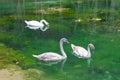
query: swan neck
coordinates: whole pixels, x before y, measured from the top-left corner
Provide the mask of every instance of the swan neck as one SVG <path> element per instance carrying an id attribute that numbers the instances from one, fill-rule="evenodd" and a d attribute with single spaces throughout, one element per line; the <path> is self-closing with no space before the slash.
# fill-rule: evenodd
<path id="1" fill-rule="evenodd" d="M 60 40 L 60 49 L 63 57 L 66 58 L 67 56 L 63 48 L 63 41 Z"/>
<path id="2" fill-rule="evenodd" d="M 45 22 L 45 20 L 41 20 L 40 22 Z"/>
<path id="3" fill-rule="evenodd" d="M 40 23 L 42 23 L 46 25 L 48 25 L 48 22 L 44 20 L 41 20 Z"/>
<path id="4" fill-rule="evenodd" d="M 88 44 L 88 56 L 91 57 L 90 46 Z"/>

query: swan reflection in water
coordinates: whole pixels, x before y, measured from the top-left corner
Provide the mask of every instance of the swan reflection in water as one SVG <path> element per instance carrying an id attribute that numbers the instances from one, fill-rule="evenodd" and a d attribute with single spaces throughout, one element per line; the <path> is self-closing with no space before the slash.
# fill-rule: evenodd
<path id="1" fill-rule="evenodd" d="M 59 61 L 46 61 L 48 62 L 43 61 L 39 61 L 37 64 L 49 66 L 53 66 L 53 65 L 61 63 L 60 64 L 60 70 L 63 71 L 64 65 L 67 60 L 67 57 L 66 59 Z"/>
<path id="2" fill-rule="evenodd" d="M 43 18 L 40 22 L 35 20 L 27 21 L 26 19 L 25 22 L 27 25 L 26 27 L 29 27 L 27 28 L 35 30 L 40 29 L 42 31 L 46 31 L 49 27 L 49 23 L 45 20 Z"/>

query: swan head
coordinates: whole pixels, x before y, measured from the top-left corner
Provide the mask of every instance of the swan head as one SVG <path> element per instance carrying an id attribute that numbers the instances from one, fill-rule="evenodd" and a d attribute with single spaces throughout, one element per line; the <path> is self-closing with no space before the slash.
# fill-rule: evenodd
<path id="1" fill-rule="evenodd" d="M 68 43 L 70 42 L 65 38 L 62 38 L 60 41 Z"/>
<path id="2" fill-rule="evenodd" d="M 43 19 L 39 22 L 43 22 L 42 23 L 49 26 L 49 23 L 45 20 Z"/>
<path id="3" fill-rule="evenodd" d="M 93 54 L 95 49 L 95 48 L 93 44 L 91 43 L 88 45 L 92 51 Z"/>

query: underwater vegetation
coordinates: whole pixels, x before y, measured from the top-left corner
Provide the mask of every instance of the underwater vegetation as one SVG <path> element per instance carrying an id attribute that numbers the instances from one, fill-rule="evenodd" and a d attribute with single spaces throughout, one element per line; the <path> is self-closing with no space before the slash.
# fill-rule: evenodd
<path id="1" fill-rule="evenodd" d="M 119 14 L 120 14 L 119 0 L 99 0 L 101 1 L 95 0 L 65 0 L 61 2 L 61 4 L 59 0 L 44 0 L 42 4 L 36 0 L 12 0 L 14 1 L 7 0 L 6 1 L 1 0 L 0 3 L 0 59 L 0 72 L 6 70 L 4 71 L 10 70 L 14 68 L 11 74 L 19 72 L 23 76 L 25 80 L 74 80 L 72 79 L 79 80 L 120 80 L 120 53 L 119 55 L 120 43 L 120 18 Z M 93 43 L 95 47 L 94 55 L 91 56 L 91 63 L 89 67 L 88 67 L 85 59 L 80 59 L 76 57 L 72 54 L 72 50 L 70 44 L 64 46 L 64 49 L 68 58 L 65 63 L 62 72 L 60 68 L 62 63 L 62 61 L 54 65 L 49 66 L 41 64 L 39 60 L 34 58 L 32 55 L 35 54 L 37 55 L 46 52 L 50 51 L 60 53 L 59 40 L 63 37 L 67 38 L 69 42 L 86 48 L 89 43 Z M 32 30 L 26 27 L 24 20 L 35 20 L 39 21 L 43 18 L 49 22 L 49 29 L 44 32 L 40 30 Z M 10 72 L 12 71 L 7 71 Z"/>
<path id="2" fill-rule="evenodd" d="M 68 58 L 61 73 L 60 68 L 61 63 L 55 65 L 49 66 L 39 64 L 39 60 L 36 59 L 32 57 L 32 54 L 39 54 L 46 51 L 50 51 L 52 50 L 60 53 L 59 48 L 59 44 L 57 40 L 49 40 L 51 39 L 45 40 L 36 40 L 36 42 L 31 42 L 28 46 L 21 50 L 13 50 L 15 49 L 11 48 L 6 47 L 2 42 L 0 45 L 0 56 L 1 54 L 0 60 L 1 60 L 0 64 L 1 64 L 0 68 L 3 69 L 8 67 L 10 63 L 11 64 L 14 65 L 21 67 L 22 70 L 36 69 L 37 69 L 44 72 L 44 73 L 43 80 L 47 80 L 44 78 L 58 79 L 64 79 L 62 80 L 70 79 L 70 80 L 74 79 L 74 76 L 76 76 L 76 80 L 83 79 L 91 79 L 95 80 L 99 78 L 99 80 L 102 79 L 106 79 L 115 80 L 113 79 L 119 80 L 119 69 L 120 65 L 119 49 L 120 48 L 119 43 L 120 36 L 119 34 L 115 34 L 97 35 L 92 35 L 92 37 L 87 35 L 83 35 L 79 35 L 69 38 L 69 41 L 82 46 L 85 47 L 89 42 L 94 43 L 94 44 L 96 48 L 95 53 L 96 54 L 92 55 L 91 63 L 90 67 L 87 67 L 87 65 L 86 60 L 77 58 L 76 57 L 72 55 L 72 51 L 70 47 L 70 44 L 69 46 L 67 45 L 64 47 L 67 54 Z M 28 74 L 34 76 L 28 76 L 29 78 L 32 77 L 37 78 L 33 74 Z M 40 46 L 38 45 L 42 43 L 46 43 Z M 52 44 L 56 44 L 52 46 Z M 91 76 L 95 76 L 94 78 Z M 49 48 L 50 46 L 51 46 L 51 48 Z M 34 79 L 36 80 L 38 79 Z M 80 76 L 81 75 L 83 76 Z M 44 77 L 45 76 L 47 77 Z"/>

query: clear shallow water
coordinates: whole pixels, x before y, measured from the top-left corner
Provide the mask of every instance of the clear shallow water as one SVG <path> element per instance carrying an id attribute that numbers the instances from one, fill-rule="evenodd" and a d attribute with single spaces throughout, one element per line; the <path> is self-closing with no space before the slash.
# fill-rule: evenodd
<path id="1" fill-rule="evenodd" d="M 53 4 L 53 2 L 48 6 L 45 5 L 49 2 L 47 2 L 44 4 L 36 4 L 31 2 L 37 2 L 37 0 L 36 0 L 29 2 L 22 0 L 24 1 L 18 1 L 13 3 L 10 0 L 10 4 L 4 1 L 0 3 L 1 4 L 2 4 L 0 8 L 1 9 L 0 28 L 0 42 L 5 44 L 7 47 L 12 48 L 20 54 L 24 55 L 25 58 L 21 60 L 18 56 L 17 59 L 20 61 L 19 66 L 24 70 L 31 69 L 37 69 L 44 72 L 43 80 L 81 80 L 118 80 L 120 79 L 119 75 L 120 71 L 119 69 L 120 65 L 119 48 L 120 48 L 119 44 L 120 44 L 119 40 L 120 38 L 119 33 L 117 33 L 118 30 L 119 32 L 119 23 L 117 23 L 119 16 L 117 11 L 119 7 L 112 4 L 112 3 L 107 0 L 105 0 L 107 5 L 106 5 L 99 1 L 93 2 L 95 1 L 87 2 L 82 1 L 82 3 L 74 3 L 74 1 L 71 1 L 70 5 L 72 5 L 73 11 L 69 11 L 65 13 L 57 12 L 53 14 L 43 14 L 39 13 L 39 9 L 48 8 L 51 6 L 54 7 L 66 7 L 64 6 L 70 7 L 69 4 L 61 3 L 63 4 L 57 3 Z M 80 59 L 72 55 L 72 51 L 70 45 L 71 44 L 64 44 L 64 48 L 66 53 L 68 57 L 66 61 L 62 70 L 61 69 L 62 62 L 49 66 L 41 64 L 42 63 L 38 60 L 32 57 L 33 54 L 40 54 L 44 52 L 48 52 L 49 51 L 61 53 L 59 47 L 59 40 L 63 37 L 65 37 L 72 43 L 83 46 L 85 49 L 89 43 L 93 43 L 95 46 L 95 54 L 92 55 L 92 59 L 91 62 L 90 67 L 88 67 L 86 59 Z M 32 19 L 39 20 L 41 19 L 44 18 L 48 20 L 50 24 L 50 29 L 45 32 L 43 32 L 39 30 L 31 30 L 25 27 L 26 24 L 24 22 L 25 19 L 30 20 L 34 20 Z M 94 22 L 88 21 L 88 18 L 92 20 L 91 17 L 100 17 L 103 21 L 97 21 L 99 22 L 93 21 Z M 98 3 L 102 4 L 109 10 L 105 12 L 103 11 L 105 11 L 103 7 L 98 4 Z M 82 22 L 75 23 L 74 19 L 75 20 L 80 18 L 80 19 L 84 21 Z M 111 0 L 115 4 L 120 1 L 115 1 Z M 113 18 L 108 19 L 111 14 Z M 113 5 L 110 6 L 106 6 L 110 3 Z M 108 14 L 110 9 L 110 11 L 115 10 L 109 14 Z M 101 10 L 101 14 L 100 15 L 99 9 Z M 18 7 L 14 8 L 16 4 L 17 6 Z M 106 20 L 108 21 L 104 21 L 105 16 Z M 33 79 L 37 80 L 37 77 Z M 31 76 L 35 76 L 34 74 Z M 97 8 L 97 11 L 93 11 L 96 10 Z M 116 25 L 117 27 L 113 26 Z M 113 31 L 115 31 L 116 28 L 116 32 Z M 112 13 L 117 13 L 115 14 Z"/>
<path id="2" fill-rule="evenodd" d="M 40 64 L 40 61 L 36 59 L 32 58 L 31 54 L 32 55 L 34 53 L 38 54 L 41 53 L 48 51 L 52 51 L 60 53 L 59 49 L 59 45 L 58 42 L 60 41 L 56 41 L 56 48 L 49 48 L 50 44 L 53 46 L 53 44 L 52 43 L 48 41 L 48 46 L 45 45 L 39 48 L 38 49 L 38 45 L 36 48 L 28 50 L 26 48 L 25 51 L 23 51 L 28 58 L 28 55 L 31 59 L 32 60 L 36 60 L 35 65 L 32 67 L 39 69 L 39 70 L 43 70 L 46 74 L 47 77 L 53 79 L 64 80 L 68 79 L 71 80 L 75 79 L 77 80 L 81 79 L 86 80 L 92 79 L 94 80 L 99 79 L 97 80 L 103 79 L 114 80 L 114 79 L 118 80 L 119 78 L 119 57 L 119 46 L 116 44 L 119 44 L 119 40 L 117 39 L 119 36 L 120 35 L 113 37 L 113 34 L 110 35 L 87 36 L 81 37 L 83 36 L 79 36 L 72 38 L 74 37 L 69 38 L 70 42 L 73 42 L 79 45 L 81 44 L 82 45 L 86 48 L 86 45 L 90 42 L 94 43 L 96 48 L 95 53 L 96 54 L 92 55 L 92 58 L 90 67 L 88 67 L 86 59 L 80 59 L 72 55 L 71 52 L 72 51 L 70 47 L 70 45 L 65 44 L 64 49 L 65 47 L 66 54 L 67 52 L 68 57 L 64 65 L 63 70 L 61 70 L 61 65 L 62 63 L 60 62 L 51 66 L 47 66 L 42 64 Z M 114 52 L 115 50 L 116 52 L 116 53 Z M 88 39 L 89 37 L 89 41 Z M 46 42 L 45 40 L 44 42 Z M 39 42 L 38 44 L 40 44 Z M 32 45 L 31 47 L 33 47 Z M 84 42 L 85 41 L 87 42 Z M 47 47 L 44 47 L 45 46 Z M 27 51 L 29 52 L 26 52 Z"/>

